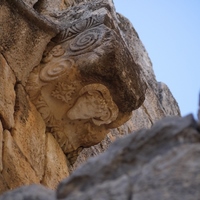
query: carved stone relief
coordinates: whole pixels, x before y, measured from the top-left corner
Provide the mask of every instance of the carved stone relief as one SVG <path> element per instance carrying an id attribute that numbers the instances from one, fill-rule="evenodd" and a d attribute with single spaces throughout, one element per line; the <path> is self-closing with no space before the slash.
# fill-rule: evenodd
<path id="1" fill-rule="evenodd" d="M 135 65 L 137 74 L 131 69 L 134 80 L 130 80 L 129 85 L 133 82 L 141 86 L 141 91 L 138 87 L 130 94 L 124 93 L 118 88 L 113 87 L 113 81 L 117 81 L 119 86 L 126 87 L 123 80 L 129 72 L 124 72 L 121 74 L 120 70 L 126 70 L 123 61 L 118 61 L 117 52 L 128 55 L 124 48 L 120 50 L 120 45 L 122 46 L 123 42 L 118 41 L 113 30 L 103 24 L 103 17 L 90 17 L 61 31 L 49 44 L 47 47 L 40 64 L 32 71 L 27 82 L 26 88 L 31 100 L 35 105 L 45 122 L 47 132 L 52 133 L 55 138 L 71 163 L 74 162 L 78 154 L 83 148 L 92 146 L 102 141 L 111 128 L 119 126 L 129 119 L 131 112 L 121 107 L 125 107 L 127 94 L 133 101 L 131 106 L 135 109 L 144 101 L 145 85 L 138 76 L 139 70 L 135 64 L 130 62 L 128 63 Z M 116 99 L 116 88 L 120 92 Z M 115 46 L 115 42 L 119 43 L 119 48 Z"/>
<path id="2" fill-rule="evenodd" d="M 66 57 L 61 57 L 64 53 L 63 48 L 59 45 L 57 45 L 44 57 L 40 65 L 34 69 L 29 78 L 26 88 L 32 101 L 33 102 L 43 118 L 46 124 L 47 128 L 54 136 L 65 153 L 73 152 L 77 150 L 80 151 L 80 147 L 88 147 L 98 143 L 104 138 L 108 131 L 103 125 L 108 124 L 115 120 L 118 115 L 118 107 L 113 101 L 109 91 L 104 85 L 98 83 L 85 85 L 81 80 L 79 72 L 74 61 Z M 84 51 L 84 48 L 80 50 Z M 69 159 L 70 155 L 68 155 Z"/>
<path id="3" fill-rule="evenodd" d="M 57 42 L 63 42 L 71 39 L 75 37 L 79 34 L 83 32 L 83 31 L 99 25 L 104 21 L 104 16 L 98 15 L 100 16 L 96 15 L 85 19 L 78 22 L 73 23 L 73 24 L 68 27 L 67 27 L 59 33 L 56 37 L 52 39 L 52 41 Z"/>

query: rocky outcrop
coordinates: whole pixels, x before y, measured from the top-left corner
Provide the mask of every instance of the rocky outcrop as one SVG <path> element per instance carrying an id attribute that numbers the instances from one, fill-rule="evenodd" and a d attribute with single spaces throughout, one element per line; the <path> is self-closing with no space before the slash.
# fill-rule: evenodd
<path id="1" fill-rule="evenodd" d="M 38 193 L 34 194 L 33 190 L 36 186 L 27 187 L 25 192 L 23 187 L 11 192 L 6 193 L 0 197 L 0 200 L 16 200 L 15 195 L 20 196 L 17 200 L 24 200 L 27 196 L 34 200 L 39 199 L 43 199 L 39 191 L 43 190 L 46 194 L 46 200 L 54 199 L 77 200 L 81 199 L 85 200 L 92 199 L 98 200 L 103 199 L 126 200 L 130 199 L 135 200 L 161 200 L 170 200 L 172 199 L 177 200 L 181 199 L 186 200 L 198 200 L 200 196 L 199 186 L 200 182 L 200 171 L 199 167 L 200 163 L 200 145 L 200 137 L 199 126 L 191 114 L 183 118 L 179 117 L 168 117 L 158 122 L 149 130 L 142 129 L 114 142 L 106 152 L 96 157 L 90 159 L 83 166 L 78 169 L 67 179 L 60 183 L 56 192 L 50 197 L 48 197 L 48 192 L 38 186 Z"/>
<path id="2" fill-rule="evenodd" d="M 40 185 L 33 185 L 29 186 L 24 186 L 20 188 L 13 191 L 8 192 L 1 196 L 0 198 L 3 200 L 3 199 L 8 200 L 43 200 L 55 200 L 55 192 Z"/>
<path id="3" fill-rule="evenodd" d="M 198 199 L 200 195 L 198 187 L 200 183 L 199 174 L 200 174 L 199 167 L 200 161 L 199 157 L 200 149 L 199 145 L 200 141 L 200 134 L 197 128 L 197 124 L 192 115 L 183 118 L 175 117 L 169 117 L 157 123 L 149 130 L 141 130 L 115 142 L 108 150 L 107 152 L 95 158 L 91 159 L 83 166 L 72 174 L 70 178 L 60 184 L 57 191 L 57 198 L 60 199 L 116 199 L 142 199 L 150 199 L 154 200 L 159 199 Z"/>
<path id="4" fill-rule="evenodd" d="M 74 165 L 74 169 L 90 157 L 98 154 L 104 151 L 108 148 L 109 144 L 113 142 L 114 140 L 130 133 L 130 132 L 138 130 L 142 128 L 149 128 L 157 121 L 162 118 L 166 116 L 180 116 L 180 111 L 178 105 L 176 101 L 173 97 L 169 89 L 165 84 L 161 82 L 157 82 L 155 76 L 152 65 L 151 61 L 137 33 L 128 19 L 121 15 L 117 13 L 117 21 L 120 29 L 120 33 L 123 37 L 133 57 L 135 62 L 142 68 L 142 75 L 145 79 L 148 86 L 145 97 L 145 100 L 141 107 L 133 111 L 132 115 L 130 120 L 121 126 L 115 129 L 112 129 L 105 139 L 99 144 L 88 149 L 84 149 L 78 158 Z"/>
<path id="5" fill-rule="evenodd" d="M 142 128 L 150 128 L 157 120 L 170 115 L 180 115 L 177 103 L 166 85 L 156 81 L 151 62 L 145 49 L 136 32 L 129 21 L 121 15 L 116 13 L 112 0 L 97 0 L 93 1 L 65 0 L 52 1 L 48 0 L 37 1 L 23 0 L 0 0 L 0 7 L 0 70 L 1 74 L 0 81 L 0 193 L 24 185 L 29 185 L 35 183 L 44 185 L 50 188 L 55 189 L 60 180 L 66 177 L 78 166 L 84 163 L 88 158 L 101 153 L 116 139 Z"/>

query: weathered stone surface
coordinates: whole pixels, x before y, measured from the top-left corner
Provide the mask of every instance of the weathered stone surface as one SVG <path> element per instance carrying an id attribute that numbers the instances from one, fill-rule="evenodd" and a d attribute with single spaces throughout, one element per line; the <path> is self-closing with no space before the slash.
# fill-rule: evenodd
<path id="1" fill-rule="evenodd" d="M 199 188 L 200 180 L 200 170 L 199 166 L 200 162 L 200 134 L 197 123 L 191 114 L 183 118 L 179 117 L 168 117 L 156 123 L 151 129 L 138 131 L 131 134 L 114 142 L 106 152 L 94 158 L 89 159 L 87 163 L 74 172 L 69 178 L 61 182 L 56 192 L 56 197 L 54 192 L 48 190 L 40 186 L 33 186 L 23 187 L 13 191 L 4 194 L 0 196 L 0 200 L 24 200 L 27 198 L 33 200 L 40 199 L 51 200 L 55 199 L 70 200 L 86 200 L 91 199 L 100 200 L 102 199 L 125 200 L 129 199 L 134 200 L 162 200 L 181 200 L 199 200 L 200 194 Z"/>
<path id="2" fill-rule="evenodd" d="M 9 187 L 9 189 L 13 189 L 21 185 L 29 185 L 35 183 L 40 183 L 40 181 L 35 172 L 25 157 L 22 153 L 17 145 L 13 139 L 9 131 L 5 130 L 3 134 L 4 134 L 3 158 L 3 169 L 2 174 L 6 182 Z"/>
<path id="3" fill-rule="evenodd" d="M 39 1 L 37 0 L 23 0 L 24 3 L 30 5 L 28 6 L 32 7 Z"/>
<path id="4" fill-rule="evenodd" d="M 4 57 L 0 53 L 0 75 L 1 73 L 0 80 L 0 100 L 1 98 L 0 105 L 0 117 L 2 121 L 4 128 L 10 129 L 11 128 L 14 126 L 14 113 L 15 97 L 15 93 L 14 89 L 15 83 L 15 77 L 12 71 L 8 65 Z"/>
<path id="5" fill-rule="evenodd" d="M 65 154 L 64 154 L 59 145 L 51 133 L 47 133 L 47 139 L 46 150 L 45 173 L 43 178 L 42 183 L 43 184 L 48 187 L 52 189 L 55 189 L 60 181 L 66 177 L 70 176 L 69 175 L 69 170 L 67 166 L 67 162 Z"/>
<path id="6" fill-rule="evenodd" d="M 4 56 L 9 65 L 15 73 L 17 80 L 22 81 L 23 85 L 25 83 L 31 70 L 39 63 L 42 57 L 43 52 L 46 46 L 50 40 L 57 32 L 56 27 L 47 20 L 38 14 L 29 4 L 24 4 L 23 0 L 1 0 L 0 5 L 0 14 L 1 12 L 0 23 L 1 30 L 0 33 L 0 51 Z"/>
<path id="7" fill-rule="evenodd" d="M 57 198 L 69 200 L 84 199 L 110 199 L 121 200 L 132 199 L 144 200 L 148 199 L 153 200 L 162 199 L 166 200 L 173 199 L 198 200 L 200 196 L 199 186 L 200 182 L 200 168 L 198 167 L 200 163 L 200 149 L 199 145 L 200 141 L 200 134 L 197 130 L 197 124 L 191 115 L 184 118 L 176 117 L 169 117 L 157 123 L 149 130 L 142 130 L 134 133 L 122 139 L 118 140 L 109 148 L 107 152 L 97 157 L 90 159 L 87 163 L 77 170 L 66 180 L 59 185 L 57 192 Z"/>
<path id="8" fill-rule="evenodd" d="M 165 116 L 174 115 L 180 115 L 180 111 L 177 103 L 170 91 L 168 87 L 164 84 L 162 83 L 158 83 L 155 77 L 152 64 L 147 52 L 146 51 L 136 31 L 129 20 L 123 16 L 117 13 L 117 17 L 119 21 L 120 32 L 123 36 L 124 40 L 126 43 L 133 57 L 135 62 L 140 66 L 142 67 L 142 74 L 146 81 L 148 85 L 148 90 L 146 94 L 146 98 L 144 104 L 143 104 L 145 108 L 140 107 L 147 113 L 149 119 L 149 114 L 150 116 L 151 124 L 155 123 L 158 119 L 160 119 Z M 137 113 L 137 110 L 132 113 Z M 142 120 L 143 116 L 140 117 L 142 118 L 138 117 Z M 133 118 L 135 118 L 134 115 Z"/>
<path id="9" fill-rule="evenodd" d="M 13 190 L 4 194 L 0 196 L 0 200 L 55 200 L 55 192 L 52 192 L 54 191 L 48 189 L 43 186 L 39 185 L 33 185 L 29 186 L 24 186 L 20 188 Z"/>
<path id="10" fill-rule="evenodd" d="M 61 11 L 65 9 L 69 6 L 70 6 L 70 2 L 68 5 L 68 0 L 67 1 L 63 0 L 51 1 L 53 0 L 41 0 L 43 1 L 39 0 L 41 1 L 36 1 L 38 2 L 34 4 L 34 9 L 38 11 L 40 13 L 47 14 L 45 15 L 50 14 Z M 74 0 L 69 0 L 72 1 Z"/>
<path id="11" fill-rule="evenodd" d="M 5 180 L 4 176 L 0 173 L 0 194 L 2 194 L 4 192 L 8 191 L 10 189 Z"/>
<path id="12" fill-rule="evenodd" d="M 2 177 L 3 163 L 3 128 L 1 122 L 0 123 L 0 194 L 1 194 L 9 189 L 8 185 L 7 185 L 3 176 Z"/>
<path id="13" fill-rule="evenodd" d="M 0 172 L 1 172 L 3 168 L 2 158 L 3 150 L 2 152 L 3 144 L 3 129 L 1 121 L 0 122 Z"/>
<path id="14" fill-rule="evenodd" d="M 46 137 L 45 132 L 45 123 L 33 104 L 31 103 L 27 97 L 27 95 L 24 90 L 22 85 L 18 84 L 16 88 L 17 98 L 16 102 L 15 119 L 15 125 L 13 129 L 12 130 L 12 134 L 13 138 L 21 151 L 31 165 L 31 166 L 35 171 L 37 176 L 41 181 L 44 174 L 45 156 Z"/>
<path id="15" fill-rule="evenodd" d="M 3 161 L 3 167 L 2 178 L 0 182 L 0 190 L 4 191 L 24 184 L 37 183 L 41 182 L 54 189 L 59 180 L 69 173 L 66 163 L 65 152 L 68 162 L 72 165 L 83 148 L 93 146 L 89 149 L 84 149 L 73 167 L 75 168 L 86 161 L 88 157 L 100 154 L 115 140 L 141 128 L 149 128 L 158 120 L 168 115 L 179 115 L 179 108 L 171 93 L 165 85 L 156 81 L 151 62 L 136 32 L 129 21 L 121 15 L 116 14 L 112 0 L 86 0 L 82 1 L 76 0 L 59 0 L 55 1 L 47 0 L 0 0 L 0 40 L 1 66 L 2 62 L 8 71 L 0 66 L 4 70 L 0 82 L 6 92 L 0 99 L 0 108 L 5 109 L 8 103 L 10 110 L 4 117 L 0 110 L 0 116 L 3 126 L 11 132 L 4 130 Z M 118 182 L 113 183 L 113 188 L 117 186 L 128 177 L 120 177 Z M 10 96 L 9 90 L 13 91 L 14 85 L 17 94 L 17 98 L 14 106 L 15 94 Z M 126 190 L 125 184 L 117 193 L 113 192 L 113 196 L 120 195 L 120 191 Z M 7 89 L 7 83 L 4 79 L 9 79 L 11 89 Z M 101 187 L 102 191 L 107 188 L 107 182 Z M 12 72 L 14 79 L 9 77 Z M 99 145 L 91 146 L 101 141 Z M 132 115 L 131 119 L 123 125 Z M 114 129 L 109 133 L 109 129 Z"/>
<path id="16" fill-rule="evenodd" d="M 166 84 L 162 83 L 163 82 L 158 82 L 158 97 L 161 104 L 165 113 L 167 116 L 174 115 L 180 115 L 180 112 L 177 106 L 178 105 L 176 101 L 171 94 L 170 90 L 169 89 Z"/>
<path id="17" fill-rule="evenodd" d="M 118 28 L 119 32 L 131 54 L 135 63 L 140 66 L 142 70 L 141 75 L 146 82 L 148 88 L 145 95 L 145 100 L 142 106 L 132 112 L 132 115 L 130 120 L 120 127 L 111 130 L 110 136 L 106 138 L 101 143 L 90 148 L 82 151 L 73 167 L 75 168 L 85 162 L 88 158 L 92 156 L 97 155 L 101 152 L 105 151 L 112 141 L 114 139 L 121 137 L 122 135 L 126 135 L 133 131 L 138 130 L 142 128 L 149 128 L 157 121 L 162 118 L 166 116 L 173 116 L 180 115 L 180 111 L 177 103 L 170 91 L 166 85 L 162 83 L 158 83 L 156 80 L 151 61 L 137 33 L 128 19 L 123 16 L 119 14 L 115 15 L 113 12 L 112 16 L 116 21 Z M 113 3 L 108 4 L 113 8 Z M 109 140 L 111 135 L 112 140 Z"/>
<path id="18" fill-rule="evenodd" d="M 6 182 L 5 181 L 5 180 L 2 174 L 3 166 L 3 141 L 4 143 L 3 138 L 3 128 L 1 122 L 0 123 L 0 194 L 3 193 L 3 192 L 8 190 L 9 188 Z"/>
<path id="19" fill-rule="evenodd" d="M 99 2 L 93 1 L 83 3 L 77 4 L 69 9 L 63 11 L 60 16 L 58 12 L 52 11 L 55 15 L 45 12 L 45 16 L 60 27 L 60 33 L 54 37 L 47 47 L 40 64 L 34 68 L 29 77 L 26 86 L 26 90 L 31 100 L 36 107 L 43 118 L 47 128 L 55 137 L 71 164 L 75 161 L 80 149 L 89 147 L 99 143 L 104 139 L 110 128 L 115 128 L 121 125 L 129 119 L 132 111 L 140 107 L 145 100 L 146 84 L 141 74 L 142 68 L 134 62 L 133 58 L 122 37 L 118 32 L 118 26 L 112 16 L 112 11 L 109 2 L 102 2 L 102 7 Z M 49 0 L 43 3 L 47 6 L 51 4 Z M 79 11 L 79 19 L 77 20 L 76 12 Z M 36 7 L 40 6 L 38 1 Z"/>

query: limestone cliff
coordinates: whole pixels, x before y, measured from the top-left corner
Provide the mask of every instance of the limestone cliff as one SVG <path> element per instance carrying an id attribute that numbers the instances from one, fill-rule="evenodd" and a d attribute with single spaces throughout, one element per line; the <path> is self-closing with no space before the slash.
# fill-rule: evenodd
<path id="1" fill-rule="evenodd" d="M 116 13 L 112 0 L 79 1 L 67 0 L 50 1 L 46 0 L 0 0 L 0 7 L 0 97 L 0 193 L 20 186 L 35 183 L 40 183 L 50 188 L 56 188 L 58 183 L 91 156 L 97 155 L 106 150 L 109 145 L 117 138 L 142 128 L 149 128 L 157 121 L 165 116 L 180 115 L 178 105 L 167 86 L 163 83 L 157 83 L 150 59 L 137 33 L 129 21 L 121 15 Z"/>

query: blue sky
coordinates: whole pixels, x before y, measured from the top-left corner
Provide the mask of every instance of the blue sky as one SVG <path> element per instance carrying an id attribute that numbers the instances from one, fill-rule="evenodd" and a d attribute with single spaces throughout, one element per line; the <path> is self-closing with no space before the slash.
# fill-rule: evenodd
<path id="1" fill-rule="evenodd" d="M 156 77 L 157 81 L 161 81 L 167 84 L 178 103 L 183 116 L 192 112 L 196 116 L 198 108 L 198 97 L 200 89 L 200 0 L 123 0 L 113 0 L 117 11 L 127 17 L 131 21 L 146 49 L 151 59 Z"/>

